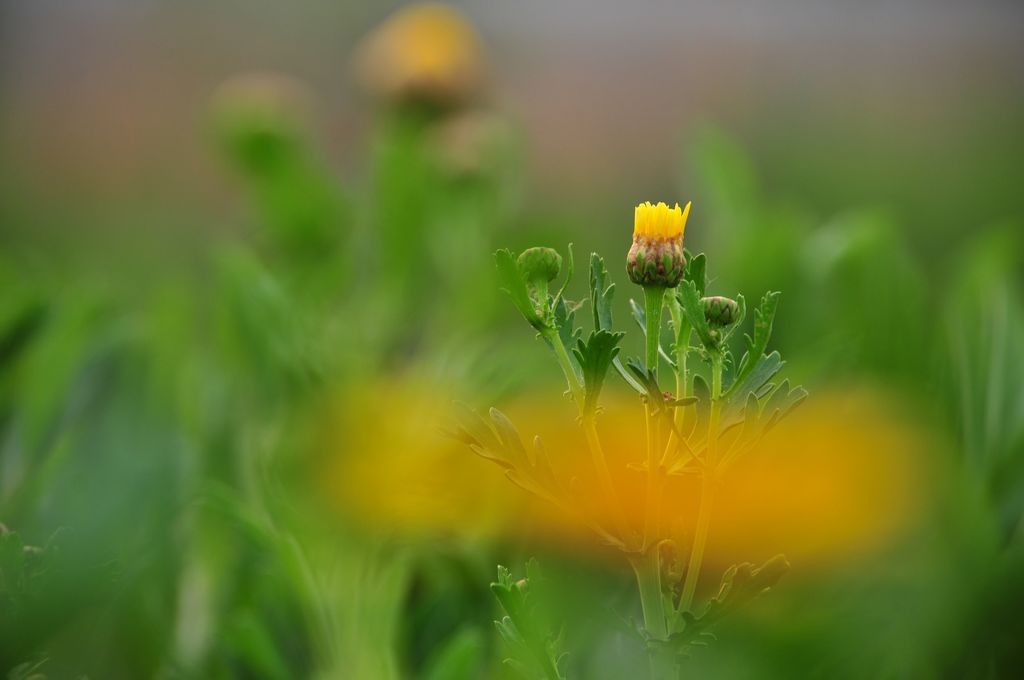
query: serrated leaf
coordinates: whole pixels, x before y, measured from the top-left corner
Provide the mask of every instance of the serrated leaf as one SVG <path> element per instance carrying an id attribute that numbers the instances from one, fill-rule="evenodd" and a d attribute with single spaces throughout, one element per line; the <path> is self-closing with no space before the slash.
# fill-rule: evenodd
<path id="1" fill-rule="evenodd" d="M 702 253 L 692 256 L 686 250 L 686 268 L 684 274 L 684 280 L 693 283 L 699 298 L 704 296 L 706 292 L 706 256 Z"/>
<path id="2" fill-rule="evenodd" d="M 489 424 L 478 412 L 462 402 L 455 401 L 454 406 L 456 411 L 455 416 L 462 429 L 466 433 L 482 446 L 496 451 L 500 448 L 500 444 Z"/>
<path id="3" fill-rule="evenodd" d="M 558 330 L 558 337 L 562 339 L 562 344 L 566 347 L 572 347 L 579 339 L 583 331 L 575 326 L 575 312 L 579 308 L 579 304 L 575 305 L 571 305 L 560 295 L 553 309 L 555 318 L 555 326 Z"/>
<path id="4" fill-rule="evenodd" d="M 768 355 L 761 355 L 759 359 L 751 365 L 750 369 L 746 371 L 745 375 L 738 376 L 725 394 L 733 404 L 745 403 L 746 395 L 750 393 L 757 395 L 762 388 L 782 369 L 785 364 L 777 350 Z"/>
<path id="5" fill-rule="evenodd" d="M 754 314 L 754 323 L 753 336 L 746 335 L 747 349 L 740 361 L 733 382 L 726 391 L 726 396 L 731 395 L 737 390 L 744 387 L 744 382 L 764 353 L 770 338 L 775 315 L 777 310 L 780 293 L 770 291 L 763 296 Z"/>
<path id="6" fill-rule="evenodd" d="M 495 408 L 490 408 L 489 414 L 495 430 L 503 448 L 509 455 L 510 459 L 519 467 L 524 467 L 528 460 L 526 451 L 518 431 L 509 419 L 502 412 Z"/>
<path id="7" fill-rule="evenodd" d="M 701 295 L 698 291 L 693 281 L 684 280 L 677 288 L 677 294 L 680 305 L 692 328 L 697 334 L 702 344 L 709 349 L 717 348 L 718 342 L 712 337 L 710 328 L 704 314 L 704 309 L 701 303 Z"/>
<path id="8" fill-rule="evenodd" d="M 550 625 L 541 612 L 530 592 L 541 582 L 538 565 L 534 558 L 527 563 L 527 576 L 516 582 L 508 570 L 498 566 L 498 581 L 491 584 L 490 588 L 507 615 L 495 623 L 499 633 L 509 646 L 514 655 L 512 659 L 506 659 L 505 663 L 516 669 L 529 679 L 564 680 L 561 670 L 564 654 L 560 653 L 561 636 L 550 635 Z"/>
<path id="9" fill-rule="evenodd" d="M 661 404 L 665 401 L 664 393 L 660 388 L 653 370 L 648 368 L 636 358 L 632 357 L 626 360 L 626 366 L 633 374 L 641 385 L 644 394 L 654 404 Z"/>
<path id="10" fill-rule="evenodd" d="M 597 405 L 598 398 L 608 371 L 620 350 L 619 343 L 624 336 L 624 333 L 612 333 L 605 330 L 599 330 L 591 333 L 586 342 L 579 340 L 573 352 L 581 369 L 585 391 L 584 411 L 593 412 Z"/>
<path id="11" fill-rule="evenodd" d="M 790 389 L 788 380 L 784 380 L 774 392 L 768 398 L 762 410 L 762 414 L 767 414 L 769 419 L 765 427 L 766 431 L 770 429 L 795 408 L 808 396 L 807 391 L 800 386 Z"/>
<path id="12" fill-rule="evenodd" d="M 700 616 L 696 616 L 691 612 L 679 612 L 686 624 L 683 630 L 670 636 L 669 642 L 681 650 L 702 638 L 710 635 L 708 629 L 726 615 L 774 586 L 789 569 L 789 563 L 783 555 L 777 555 L 756 568 L 750 562 L 731 566 L 723 575 L 717 595 L 709 601 Z"/>
<path id="13" fill-rule="evenodd" d="M 592 253 L 590 261 L 590 293 L 593 315 L 594 329 L 612 331 L 613 325 L 612 307 L 615 284 L 607 284 L 607 270 L 602 257 L 596 253 Z"/>

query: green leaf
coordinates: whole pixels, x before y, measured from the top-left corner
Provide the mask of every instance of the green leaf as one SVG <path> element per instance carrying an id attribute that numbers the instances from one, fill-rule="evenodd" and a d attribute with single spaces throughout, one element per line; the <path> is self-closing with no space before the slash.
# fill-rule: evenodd
<path id="1" fill-rule="evenodd" d="M 518 431 L 509 419 L 502 412 L 495 408 L 491 408 L 489 412 L 492 423 L 505 452 L 509 454 L 510 459 L 519 467 L 526 467 L 528 462 L 528 456 Z"/>
<path id="2" fill-rule="evenodd" d="M 785 380 L 770 394 L 762 409 L 762 414 L 767 414 L 767 420 L 765 424 L 765 431 L 771 429 L 784 417 L 805 400 L 809 393 L 802 387 L 798 386 L 790 389 L 788 380 Z"/>
<path id="3" fill-rule="evenodd" d="M 780 293 L 769 291 L 763 297 L 755 313 L 753 336 L 746 335 L 747 349 L 740 361 L 732 384 L 726 391 L 727 396 L 742 386 L 764 353 L 771 335 L 775 315 L 777 310 Z"/>
<path id="4" fill-rule="evenodd" d="M 536 560 L 531 558 L 527 565 L 527 577 L 516 581 L 508 569 L 499 565 L 497 581 L 492 583 L 490 588 L 507 615 L 495 623 L 498 632 L 508 645 L 514 657 L 504 660 L 506 664 L 515 669 L 528 680 L 565 680 L 560 667 L 565 655 L 559 652 L 561 638 L 550 633 L 551 626 L 539 606 L 534 591 L 542 581 Z"/>
<path id="5" fill-rule="evenodd" d="M 536 330 L 541 331 L 545 329 L 546 325 L 539 315 L 530 297 L 526 282 L 523 278 L 517 263 L 516 258 L 509 249 L 499 249 L 494 256 L 502 288 L 511 298 L 513 303 L 523 316 Z"/>
<path id="6" fill-rule="evenodd" d="M 684 274 L 684 280 L 693 283 L 698 295 L 698 299 L 704 296 L 706 291 L 706 256 L 702 253 L 692 256 L 686 250 L 686 260 L 687 262 Z"/>
<path id="7" fill-rule="evenodd" d="M 612 332 L 613 326 L 612 305 L 614 296 L 615 284 L 607 284 L 608 274 L 602 257 L 596 253 L 592 253 L 590 263 L 590 295 L 593 314 L 594 329 Z M 631 388 L 641 394 L 645 393 L 644 389 L 630 374 L 623 364 L 620 358 L 617 356 L 612 359 L 612 364 L 623 379 Z"/>
<path id="8" fill-rule="evenodd" d="M 791 567 L 783 555 L 777 555 L 755 569 L 752 563 L 744 563 L 732 566 L 723 575 L 718 594 L 710 600 L 700 619 L 711 623 L 720 619 L 723 615 L 754 598 L 774 586 Z"/>
<path id="9" fill-rule="evenodd" d="M 590 261 L 590 292 L 594 321 L 594 329 L 611 331 L 613 327 L 612 306 L 615 284 L 607 284 L 607 271 L 603 259 L 596 253 L 592 253 Z"/>
<path id="10" fill-rule="evenodd" d="M 585 390 L 584 410 L 592 413 L 597 406 L 597 402 L 607 373 L 620 350 L 619 343 L 624 337 L 624 333 L 612 333 L 602 329 L 592 332 L 586 342 L 578 340 L 573 352 L 581 368 Z"/>
<path id="11" fill-rule="evenodd" d="M 556 302 L 553 309 L 553 315 L 555 326 L 565 348 L 573 348 L 581 333 L 581 329 L 575 328 L 575 313 L 578 305 L 569 305 L 563 297 L 559 297 Z"/>
<path id="12" fill-rule="evenodd" d="M 696 616 L 691 612 L 681 612 L 682 617 L 686 624 L 683 630 L 670 636 L 669 642 L 681 649 L 688 645 L 701 644 L 700 639 L 711 635 L 707 630 L 725 616 L 776 585 L 781 578 L 791 567 L 783 555 L 777 555 L 756 568 L 750 562 L 731 566 L 723 575 L 717 595 L 710 600 L 700 616 Z"/>
<path id="13" fill-rule="evenodd" d="M 738 375 L 726 393 L 727 398 L 733 407 L 744 405 L 748 394 L 759 394 L 763 387 L 786 365 L 778 351 L 774 351 L 770 354 L 762 356 L 747 370 L 745 375 Z"/>
<path id="14" fill-rule="evenodd" d="M 427 663 L 423 676 L 424 680 L 469 680 L 479 677 L 484 661 L 486 645 L 480 630 L 474 627 L 466 626 L 448 638 L 440 649 Z"/>
<path id="15" fill-rule="evenodd" d="M 704 310 L 701 300 L 702 296 L 693 280 L 684 280 L 677 288 L 677 294 L 682 310 L 701 341 L 708 349 L 717 349 L 718 341 L 712 336 L 710 328 L 704 315 Z"/>

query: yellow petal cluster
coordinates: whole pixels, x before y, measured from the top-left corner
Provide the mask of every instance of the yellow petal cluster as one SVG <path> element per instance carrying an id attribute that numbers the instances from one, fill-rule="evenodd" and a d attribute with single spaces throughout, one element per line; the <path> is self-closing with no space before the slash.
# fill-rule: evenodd
<path id="1" fill-rule="evenodd" d="M 691 204 L 688 202 L 682 210 L 677 202 L 672 209 L 665 202 L 660 202 L 655 205 L 649 202 L 645 202 L 635 207 L 634 237 L 642 237 L 652 239 L 672 239 L 680 237 L 684 234 L 687 219 Z"/>

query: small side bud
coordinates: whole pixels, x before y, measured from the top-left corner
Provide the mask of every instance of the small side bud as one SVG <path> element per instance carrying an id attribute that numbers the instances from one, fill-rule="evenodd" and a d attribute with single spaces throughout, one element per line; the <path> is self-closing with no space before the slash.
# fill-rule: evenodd
<path id="1" fill-rule="evenodd" d="M 734 300 L 720 296 L 703 297 L 701 301 L 704 310 L 704 314 L 711 329 L 718 329 L 727 327 L 736 322 L 739 312 L 739 304 Z"/>
<path id="2" fill-rule="evenodd" d="M 536 287 L 546 287 L 546 284 L 554 280 L 560 273 L 562 262 L 562 258 L 556 250 L 545 247 L 531 247 L 519 255 L 517 263 L 526 281 Z"/>

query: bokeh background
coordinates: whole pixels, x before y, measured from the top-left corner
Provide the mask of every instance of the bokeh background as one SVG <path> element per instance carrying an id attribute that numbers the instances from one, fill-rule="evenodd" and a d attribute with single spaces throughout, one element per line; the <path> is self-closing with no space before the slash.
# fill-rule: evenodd
<path id="1" fill-rule="evenodd" d="M 716 643 L 692 659 L 691 674 L 707 677 L 1013 677 L 1024 665 L 1024 274 L 1024 6 L 1010 0 L 861 2 L 467 2 L 454 5 L 473 29 L 432 28 L 424 42 L 378 32 L 399 3 L 13 0 L 0 5 L 0 668 L 9 678 L 511 678 L 492 622 L 500 613 L 487 588 L 498 562 L 518 569 L 535 554 L 558 591 L 573 678 L 634 678 L 646 662 L 624 619 L 639 616 L 627 569 L 512 488 L 497 471 L 440 434 L 456 400 L 506 409 L 526 431 L 561 437 L 574 416 L 546 350 L 497 289 L 492 250 L 573 244 L 579 271 L 592 250 L 608 260 L 622 329 L 632 291 L 621 268 L 637 201 L 692 201 L 687 247 L 708 253 L 716 293 L 783 291 L 773 344 L 813 396 L 777 449 L 785 464 L 751 468 L 710 549 L 713 568 L 789 550 L 794 568 L 778 588 L 720 629 Z M 578 272 L 569 295 L 584 297 L 587 278 Z"/>

